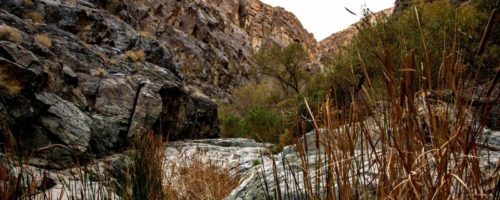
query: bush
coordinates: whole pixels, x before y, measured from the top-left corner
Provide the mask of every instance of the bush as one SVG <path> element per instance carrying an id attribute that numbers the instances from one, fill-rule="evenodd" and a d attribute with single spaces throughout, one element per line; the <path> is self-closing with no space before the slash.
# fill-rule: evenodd
<path id="1" fill-rule="evenodd" d="M 280 142 L 280 137 L 282 133 L 283 135 L 285 129 L 284 124 L 284 120 L 281 115 L 276 112 L 266 108 L 261 107 L 257 107 L 241 117 L 237 115 L 233 114 L 229 114 L 226 116 L 220 118 L 221 134 L 222 137 L 238 137 L 251 138 L 261 142 L 267 142 L 277 144 Z"/>
<path id="2" fill-rule="evenodd" d="M 130 50 L 125 52 L 125 56 L 132 61 L 137 62 L 144 60 L 145 56 L 145 55 L 144 51 L 140 50 L 136 50 L 134 51 Z"/>
<path id="3" fill-rule="evenodd" d="M 225 138 L 232 138 L 240 136 L 241 130 L 241 118 L 234 114 L 230 114 L 227 116 L 221 117 L 220 119 L 221 123 L 220 121 L 221 136 Z"/>
<path id="4" fill-rule="evenodd" d="M 13 73 L 5 69 L 5 67 L 0 65 L 0 92 L 5 92 L 12 95 L 16 95 L 21 93 L 24 88 L 22 81 L 15 77 Z"/>
<path id="5" fill-rule="evenodd" d="M 242 135 L 248 136 L 257 140 L 261 142 L 267 142 L 277 144 L 279 141 L 279 136 L 284 133 L 283 120 L 279 114 L 273 111 L 260 107 L 255 109 L 250 112 L 243 118 L 242 123 Z"/>
<path id="6" fill-rule="evenodd" d="M 36 34 L 34 38 L 37 43 L 47 48 L 51 48 L 52 46 L 52 41 L 50 37 L 48 35 L 44 34 Z"/>
<path id="7" fill-rule="evenodd" d="M 306 68 L 305 66 L 309 59 L 306 51 L 299 43 L 292 43 L 284 48 L 274 44 L 271 48 L 260 50 L 254 57 L 254 59 L 258 67 L 257 72 L 257 77 L 263 76 L 275 79 L 286 93 L 291 92 L 295 92 L 296 94 L 300 94 L 307 79 Z"/>
<path id="8" fill-rule="evenodd" d="M 26 13 L 25 12 L 24 18 L 29 19 L 36 23 L 42 23 L 44 22 L 44 18 L 41 13 L 40 13 L 36 11 L 31 11 Z"/>
<path id="9" fill-rule="evenodd" d="M 8 40 L 12 42 L 20 42 L 22 38 L 20 31 L 15 28 L 11 27 L 7 25 L 0 25 L 0 40 Z"/>
<path id="10" fill-rule="evenodd" d="M 140 36 L 146 39 L 152 39 L 150 40 L 155 39 L 156 39 L 156 36 L 152 33 L 148 31 L 144 30 L 143 31 L 139 31 L 139 36 Z"/>
<path id="11" fill-rule="evenodd" d="M 172 173 L 178 174 L 179 177 L 167 181 L 166 188 L 168 196 L 166 199 L 178 199 L 182 200 L 201 199 L 214 200 L 223 199 L 230 194 L 230 192 L 238 186 L 239 182 L 237 177 L 233 175 L 228 168 L 220 165 L 220 164 L 204 161 L 197 153 L 192 157 L 186 157 L 186 162 L 180 158 L 179 163 L 185 163 L 180 166 L 174 164 L 171 168 Z"/>
<path id="12" fill-rule="evenodd" d="M 323 88 L 323 90 L 333 90 L 330 97 L 337 102 L 346 101 L 345 96 L 349 97 L 347 103 L 352 95 L 360 90 L 360 84 L 372 85 L 374 97 L 381 98 L 387 97 L 386 88 L 382 87 L 385 81 L 384 74 L 388 70 L 392 70 L 397 78 L 401 75 L 397 68 L 403 63 L 404 56 L 415 52 L 415 62 L 421 64 L 417 71 L 424 71 L 425 76 L 419 78 L 417 82 L 435 82 L 439 74 L 442 65 L 443 49 L 452 49 L 455 40 L 460 42 L 455 44 L 467 60 L 475 55 L 475 50 L 480 39 L 483 26 L 480 20 L 484 13 L 479 13 L 475 8 L 468 4 L 460 6 L 454 6 L 447 0 L 440 0 L 430 3 L 415 3 L 413 7 L 405 10 L 397 16 L 377 16 L 377 20 L 372 20 L 372 15 L 367 14 L 362 23 L 358 24 L 358 34 L 339 52 L 328 59 L 323 59 L 323 63 L 327 68 L 327 76 L 329 86 Z M 489 55 L 484 58 L 488 58 L 497 53 L 489 47 Z M 386 60 L 381 59 L 386 55 L 392 55 Z M 425 84 L 430 89 L 436 85 Z M 385 67 L 386 62 L 392 64 Z M 387 52 L 379 51 L 384 48 Z M 430 80 L 431 76 L 434 80 Z"/>
<path id="13" fill-rule="evenodd" d="M 241 115 L 243 115 L 249 112 L 254 109 L 258 106 L 263 107 L 269 107 L 274 105 L 285 98 L 286 98 L 280 89 L 275 86 L 276 83 L 271 81 L 263 81 L 259 83 L 251 83 L 244 86 L 238 88 L 233 91 L 236 103 L 232 105 L 231 111 L 235 112 Z"/>

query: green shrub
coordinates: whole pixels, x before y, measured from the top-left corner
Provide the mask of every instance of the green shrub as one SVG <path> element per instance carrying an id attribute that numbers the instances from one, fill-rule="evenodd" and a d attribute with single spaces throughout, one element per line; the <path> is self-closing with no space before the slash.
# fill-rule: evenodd
<path id="1" fill-rule="evenodd" d="M 396 77 L 400 76 L 400 70 L 403 58 L 411 52 L 415 52 L 415 62 L 419 64 L 418 71 L 424 71 L 427 76 L 420 77 L 416 82 L 428 82 L 427 77 L 437 78 L 442 66 L 443 49 L 452 49 L 455 41 L 460 41 L 456 45 L 466 60 L 475 56 L 475 50 L 479 42 L 484 25 L 482 19 L 487 12 L 480 12 L 469 4 L 458 6 L 453 5 L 447 0 L 438 0 L 431 3 L 417 3 L 396 16 L 378 16 L 375 21 L 368 15 L 364 18 L 364 23 L 358 24 L 358 32 L 342 51 L 326 59 L 322 59 L 323 64 L 327 66 L 326 82 L 328 86 L 321 87 L 323 93 L 329 92 L 332 98 L 340 102 L 349 100 L 353 93 L 360 92 L 358 86 L 361 84 L 374 86 L 369 92 L 373 92 L 373 96 L 379 98 L 386 98 L 386 88 L 382 87 L 384 80 L 384 70 L 391 70 L 395 73 Z M 494 48 L 489 48 L 483 62 L 469 63 L 481 67 L 487 68 L 485 63 L 494 63 L 490 57 L 498 58 L 498 51 L 495 52 Z M 391 63 L 391 68 L 386 68 L 384 63 Z M 390 55 L 388 60 L 384 60 L 384 54 Z M 428 85 L 428 89 L 437 87 Z M 369 79 L 362 79 L 368 75 Z"/>
<path id="2" fill-rule="evenodd" d="M 26 13 L 25 12 L 24 18 L 29 19 L 36 23 L 43 23 L 44 21 L 44 17 L 40 12 L 34 11 L 30 11 Z"/>
<path id="3" fill-rule="evenodd" d="M 305 70 L 305 66 L 309 59 L 306 51 L 299 43 L 292 43 L 284 48 L 275 44 L 270 48 L 266 48 L 258 52 L 254 57 L 255 62 L 257 65 L 257 76 L 260 77 L 275 79 L 286 93 L 293 92 L 297 94 L 300 94 L 308 77 Z"/>
<path id="4" fill-rule="evenodd" d="M 221 136 L 225 138 L 231 138 L 238 137 L 241 131 L 241 118 L 238 116 L 234 114 L 229 114 L 228 116 L 220 117 L 220 122 Z"/>
<path id="5" fill-rule="evenodd" d="M 241 117 L 235 114 L 229 114 L 225 116 L 220 117 L 221 136 L 226 138 L 231 137 L 236 137 L 251 138 L 261 142 L 266 142 L 278 144 L 280 140 L 280 136 L 284 133 L 284 120 L 282 116 L 278 113 L 270 109 L 262 107 L 257 107 L 247 113 Z"/>
<path id="6" fill-rule="evenodd" d="M 284 133 L 283 122 L 281 116 L 277 113 L 271 110 L 264 108 L 259 107 L 253 110 L 244 116 L 242 123 L 242 131 L 243 135 L 248 136 L 262 142 L 278 143 L 280 134 Z"/>

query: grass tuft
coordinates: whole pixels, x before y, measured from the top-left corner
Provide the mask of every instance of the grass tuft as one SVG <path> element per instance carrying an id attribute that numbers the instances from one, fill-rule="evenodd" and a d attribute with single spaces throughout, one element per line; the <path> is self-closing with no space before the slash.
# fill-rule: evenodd
<path id="1" fill-rule="evenodd" d="M 0 40 L 6 40 L 17 43 L 21 41 L 22 37 L 22 36 L 19 30 L 17 30 L 17 29 L 7 25 L 0 25 Z"/>
<path id="2" fill-rule="evenodd" d="M 168 179 L 166 189 L 170 199 L 180 199 L 184 200 L 195 199 L 200 199 L 213 200 L 224 199 L 232 190 L 238 186 L 239 182 L 238 178 L 233 175 L 227 167 L 220 166 L 220 164 L 205 161 L 200 158 L 202 157 L 198 154 L 188 159 L 178 162 L 183 164 L 177 165 L 177 163 L 173 164 L 170 170 L 173 174 L 177 174 L 174 179 Z"/>
<path id="3" fill-rule="evenodd" d="M 126 52 L 125 51 L 125 56 L 132 61 L 137 62 L 143 61 L 145 59 L 145 55 L 144 51 L 140 50 L 136 50 L 134 51 L 130 50 Z"/>
<path id="4" fill-rule="evenodd" d="M 44 18 L 42 14 L 36 11 L 30 11 L 26 13 L 25 12 L 24 17 L 25 19 L 29 19 L 33 21 L 32 22 L 38 23 L 42 23 L 44 22 Z"/>
<path id="5" fill-rule="evenodd" d="M 52 39 L 46 34 L 36 34 L 34 38 L 37 43 L 47 48 L 51 48 L 52 46 Z"/>

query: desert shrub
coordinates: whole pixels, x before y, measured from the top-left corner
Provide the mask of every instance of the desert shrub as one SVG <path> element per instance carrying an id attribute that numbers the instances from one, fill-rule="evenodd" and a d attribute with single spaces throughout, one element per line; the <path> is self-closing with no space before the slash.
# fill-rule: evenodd
<path id="1" fill-rule="evenodd" d="M 233 90 L 235 101 L 228 104 L 221 104 L 219 108 L 219 118 L 221 130 L 221 136 L 226 137 L 245 137 L 255 139 L 259 141 L 273 142 L 278 142 L 283 130 L 287 128 L 291 130 L 295 130 L 294 126 L 298 111 L 298 95 L 287 94 L 278 86 L 276 86 L 276 81 L 267 79 L 259 83 L 251 83 Z M 259 117 L 263 117 L 271 120 L 269 124 L 262 124 L 266 126 L 262 131 L 255 128 L 261 119 L 252 120 Z M 259 130 L 264 132 L 258 134 Z"/>
<path id="2" fill-rule="evenodd" d="M 42 14 L 36 11 L 30 11 L 24 14 L 24 18 L 32 20 L 32 22 L 38 23 L 42 23 L 44 22 L 44 18 Z"/>
<path id="3" fill-rule="evenodd" d="M 228 196 L 231 191 L 238 186 L 239 182 L 238 177 L 234 176 L 227 167 L 219 166 L 221 165 L 208 161 L 204 161 L 197 153 L 190 158 L 180 158 L 181 165 L 174 164 L 170 169 L 171 173 L 179 175 L 175 179 L 167 180 L 166 187 L 167 199 L 176 199 L 185 200 L 197 199 L 216 200 L 223 199 Z"/>
<path id="4" fill-rule="evenodd" d="M 139 36 L 140 36 L 147 39 L 155 39 L 156 37 L 154 34 L 149 31 L 143 30 L 144 31 L 139 31 Z"/>
<path id="5" fill-rule="evenodd" d="M 140 50 L 128 50 L 130 51 L 126 51 L 125 54 L 126 58 L 130 59 L 132 61 L 137 62 L 141 61 L 145 59 L 145 55 L 144 51 Z"/>
<path id="6" fill-rule="evenodd" d="M 473 16 L 478 14 L 470 4 L 454 7 L 446 1 L 438 1 L 429 4 L 418 4 L 404 12 L 396 18 L 384 18 L 371 25 L 363 25 L 355 39 L 341 54 L 345 57 L 336 57 L 328 62 L 334 62 L 332 71 L 343 72 L 354 80 L 368 74 L 363 90 L 354 96 L 359 84 L 347 83 L 348 91 L 353 97 L 348 105 L 337 105 L 335 100 L 326 99 L 321 112 L 315 113 L 319 126 L 326 129 L 316 130 L 314 137 L 320 138 L 322 149 L 313 162 L 307 159 L 301 159 L 301 173 L 306 177 L 302 183 L 297 184 L 293 177 L 280 174 L 295 173 L 291 166 L 283 173 L 273 169 L 277 181 L 285 182 L 285 190 L 267 192 L 286 200 L 287 189 L 296 188 L 309 199 L 321 199 L 327 197 L 334 199 L 471 199 L 475 198 L 498 199 L 500 193 L 499 178 L 499 166 L 485 167 L 484 162 L 496 162 L 496 157 L 481 152 L 494 150 L 484 135 L 485 118 L 473 116 L 472 110 L 477 109 L 485 117 L 492 109 L 486 104 L 474 106 L 469 97 L 474 96 L 472 101 L 499 97 L 494 94 L 471 94 L 472 88 L 476 87 L 474 74 L 485 69 L 477 67 L 481 56 L 475 56 L 482 28 Z M 490 92 L 498 86 L 498 71 L 485 78 Z M 340 106 L 347 106 L 348 117 L 339 117 L 335 111 Z M 298 155 L 303 156 L 310 153 L 298 144 Z M 418 92 L 424 89 L 434 89 L 430 92 Z M 322 90 L 318 85 L 310 90 Z M 494 46 L 493 37 L 488 43 Z M 484 54 L 496 52 L 486 50 Z M 448 91 L 444 95 L 438 91 Z M 377 89 L 385 92 L 378 94 Z M 421 19 L 415 16 L 417 11 Z M 334 85 L 340 85 L 340 83 L 328 83 Z"/>
<path id="7" fill-rule="evenodd" d="M 235 114 L 229 114 L 220 118 L 221 136 L 224 137 L 238 137 L 251 138 L 262 142 L 266 142 L 278 144 L 280 140 L 280 135 L 283 134 L 285 129 L 284 124 L 284 120 L 282 116 L 278 113 L 272 110 L 262 107 L 257 107 L 245 114 L 241 117 Z"/>
<path id="8" fill-rule="evenodd" d="M 236 112 L 241 115 L 249 112 L 257 106 L 264 107 L 269 107 L 275 104 L 281 100 L 285 98 L 279 88 L 275 87 L 275 82 L 269 81 L 264 81 L 259 83 L 251 83 L 237 88 L 233 91 L 236 103 L 232 105 L 233 107 L 232 111 Z"/>
<path id="9" fill-rule="evenodd" d="M 324 59 L 323 64 L 327 65 L 327 76 L 331 76 L 329 86 L 323 88 L 329 89 L 336 88 L 337 90 L 331 96 L 334 101 L 345 101 L 344 97 L 360 91 L 358 85 L 362 84 L 374 86 L 373 92 L 378 99 L 387 96 L 385 88 L 383 87 L 385 70 L 393 70 L 397 78 L 401 73 L 395 68 L 402 64 L 404 56 L 415 51 L 415 62 L 423 64 L 417 70 L 424 71 L 426 75 L 415 81 L 420 81 L 430 82 L 430 77 L 437 79 L 442 63 L 443 49 L 452 49 L 453 45 L 459 48 L 465 59 L 473 57 L 481 34 L 482 26 L 479 20 L 483 14 L 479 12 L 470 5 L 454 6 L 446 0 L 439 0 L 431 3 L 416 3 L 410 8 L 395 16 L 386 16 L 380 15 L 374 20 L 372 15 L 368 13 L 362 23 L 357 25 L 358 32 L 348 44 L 339 52 L 328 59 Z M 426 83 L 426 87 L 431 88 L 436 87 Z M 393 56 L 383 59 L 385 54 Z M 452 41 L 461 41 L 456 44 Z M 386 62 L 392 65 L 386 66 Z M 380 51 L 383 48 L 385 52 Z"/>
<path id="10" fill-rule="evenodd" d="M 274 44 L 272 47 L 260 50 L 254 57 L 254 59 L 257 65 L 257 76 L 262 76 L 274 79 L 278 82 L 284 92 L 294 92 L 298 95 L 303 88 L 307 77 L 305 64 L 309 60 L 308 55 L 304 48 L 299 43 L 292 43 L 284 48 Z"/>
<path id="11" fill-rule="evenodd" d="M 299 102 L 302 101 L 305 85 L 309 79 L 305 66 L 309 58 L 307 53 L 301 45 L 296 43 L 292 43 L 286 47 L 281 47 L 273 44 L 270 48 L 265 48 L 258 52 L 254 57 L 257 67 L 251 72 L 253 81 L 246 85 L 237 88 L 232 92 L 235 99 L 233 103 L 222 106 L 220 118 L 222 127 L 222 135 L 226 137 L 248 137 L 267 142 L 276 143 L 280 142 L 280 135 L 287 129 L 295 131 L 296 119 L 298 118 Z"/>
<path id="12" fill-rule="evenodd" d="M 17 74 L 14 74 L 10 71 L 5 69 L 4 66 L 0 66 L 0 91 L 9 94 L 15 95 L 21 93 L 24 88 L 22 81 L 15 77 L 12 76 Z"/>
<path id="13" fill-rule="evenodd" d="M 242 121 L 242 134 L 248 136 L 252 137 L 258 141 L 264 142 L 277 143 L 279 142 L 279 136 L 284 132 L 283 121 L 279 113 L 260 107 L 253 110 L 246 115 L 244 117 Z"/>
<path id="14" fill-rule="evenodd" d="M 100 67 L 96 69 L 96 74 L 97 76 L 102 78 L 106 77 L 108 73 L 106 69 Z"/>
<path id="15" fill-rule="evenodd" d="M 17 30 L 17 29 L 7 25 L 0 25 L 0 40 L 8 40 L 12 42 L 20 42 L 20 41 L 22 38 L 22 36 L 19 30 Z"/>
<path id="16" fill-rule="evenodd" d="M 221 136 L 225 138 L 232 138 L 237 137 L 241 135 L 241 118 L 238 116 L 234 114 L 230 114 L 226 116 L 221 116 L 220 121 Z"/>
<path id="17" fill-rule="evenodd" d="M 37 43 L 47 48 L 51 48 L 52 46 L 52 39 L 46 34 L 36 34 L 34 38 Z"/>

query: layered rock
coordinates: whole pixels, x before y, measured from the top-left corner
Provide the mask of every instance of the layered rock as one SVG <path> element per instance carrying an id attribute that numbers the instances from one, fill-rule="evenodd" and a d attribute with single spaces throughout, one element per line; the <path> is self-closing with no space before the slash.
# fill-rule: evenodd
<path id="1" fill-rule="evenodd" d="M 293 42 L 299 42 L 309 51 L 311 55 L 315 55 L 316 49 L 316 42 L 312 35 L 305 30 L 295 16 L 281 8 L 275 8 L 262 3 L 258 0 L 198 0 L 164 1 L 155 0 L 137 1 L 108 0 L 104 1 L 93 1 L 98 7 L 106 9 L 144 33 L 165 42 L 179 59 L 182 73 L 187 77 L 186 81 L 199 87 L 203 93 L 214 97 L 225 98 L 231 89 L 245 82 L 247 75 L 253 66 L 252 55 L 266 45 L 276 44 L 285 46 Z"/>
<path id="2" fill-rule="evenodd" d="M 328 37 L 324 39 L 318 43 L 318 57 L 326 56 L 330 56 L 338 52 L 347 44 L 348 44 L 353 37 L 357 32 L 357 28 L 355 28 L 361 24 L 366 22 L 361 21 L 351 25 L 345 29 L 341 31 L 334 33 Z M 368 20 L 372 23 L 376 22 L 377 18 L 384 16 L 391 16 L 394 10 L 393 8 L 389 8 L 372 14 L 368 16 L 366 16 Z"/>
<path id="3" fill-rule="evenodd" d="M 153 130 L 176 139 L 217 137 L 217 107 L 211 99 L 197 93 L 192 87 L 185 83 L 177 62 L 166 43 L 150 38 L 143 37 L 134 27 L 84 1 L 77 1 L 77 5 L 51 0 L 29 1 L 3 0 L 0 5 L 0 24 L 4 24 L 1 31 L 9 31 L 20 38 L 0 38 L 0 115 L 3 135 L 1 139 L 3 144 L 17 141 L 17 147 L 27 153 L 33 152 L 47 159 L 33 159 L 34 165 L 52 168 L 64 168 L 72 164 L 76 155 L 81 159 L 121 151 L 132 143 L 133 138 L 149 130 Z M 33 19 L 35 15 L 42 19 Z"/>

